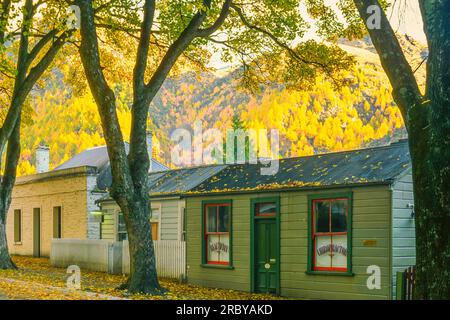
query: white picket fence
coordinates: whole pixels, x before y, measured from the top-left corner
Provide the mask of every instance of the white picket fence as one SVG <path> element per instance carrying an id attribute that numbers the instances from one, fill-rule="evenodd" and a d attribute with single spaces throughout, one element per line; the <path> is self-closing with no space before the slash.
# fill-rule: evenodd
<path id="1" fill-rule="evenodd" d="M 153 242 L 155 250 L 157 272 L 159 277 L 180 279 L 186 275 L 186 242 L 173 240 L 159 240 Z M 124 274 L 129 274 L 130 270 L 130 261 L 128 241 L 123 241 L 122 268 Z"/>

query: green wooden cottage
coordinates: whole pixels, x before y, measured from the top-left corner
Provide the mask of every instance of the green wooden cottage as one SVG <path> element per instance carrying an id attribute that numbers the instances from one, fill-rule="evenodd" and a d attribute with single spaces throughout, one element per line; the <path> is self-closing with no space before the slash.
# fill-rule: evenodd
<path id="1" fill-rule="evenodd" d="M 415 236 L 411 169 L 408 145 L 406 140 L 382 147 L 279 160 L 279 171 L 274 175 L 260 175 L 260 164 L 238 164 L 228 166 L 184 195 L 186 202 L 187 278 L 189 283 L 204 286 L 258 292 L 268 292 L 289 297 L 319 299 L 395 299 L 396 272 L 415 264 Z"/>

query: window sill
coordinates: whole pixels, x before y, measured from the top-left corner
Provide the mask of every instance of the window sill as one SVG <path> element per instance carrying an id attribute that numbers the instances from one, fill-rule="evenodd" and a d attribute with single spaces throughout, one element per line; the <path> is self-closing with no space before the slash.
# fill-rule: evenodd
<path id="1" fill-rule="evenodd" d="M 15 242 L 12 244 L 17 245 L 22 245 L 22 242 Z"/>
<path id="2" fill-rule="evenodd" d="M 305 274 L 310 275 L 317 275 L 336 276 L 344 276 L 351 277 L 355 275 L 353 272 L 344 272 L 334 271 L 336 272 L 330 271 L 306 271 Z"/>
<path id="3" fill-rule="evenodd" d="M 201 264 L 200 266 L 204 268 L 222 269 L 229 270 L 234 270 L 234 266 L 224 265 L 208 264 Z"/>

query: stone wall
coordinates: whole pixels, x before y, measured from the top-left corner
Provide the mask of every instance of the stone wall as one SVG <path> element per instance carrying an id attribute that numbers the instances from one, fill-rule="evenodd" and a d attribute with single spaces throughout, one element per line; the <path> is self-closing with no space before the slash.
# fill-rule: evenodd
<path id="1" fill-rule="evenodd" d="M 61 238 L 87 238 L 87 176 L 93 174 L 91 167 L 81 167 L 79 168 L 55 171 L 18 178 L 12 194 L 12 200 L 7 219 L 7 234 L 10 253 L 21 255 L 33 255 L 35 243 L 33 228 L 33 208 L 40 208 L 40 256 L 50 256 L 51 240 L 53 236 L 53 207 L 60 206 L 62 210 Z M 20 242 L 14 242 L 14 210 L 21 210 L 21 230 L 22 238 Z"/>

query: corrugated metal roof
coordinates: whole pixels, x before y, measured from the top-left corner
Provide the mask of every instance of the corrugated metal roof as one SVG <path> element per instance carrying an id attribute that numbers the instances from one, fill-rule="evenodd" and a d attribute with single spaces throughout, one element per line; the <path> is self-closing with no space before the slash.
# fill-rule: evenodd
<path id="1" fill-rule="evenodd" d="M 100 171 L 106 168 L 109 164 L 109 158 L 106 146 L 100 146 L 87 149 L 76 155 L 59 166 L 53 170 L 58 170 L 83 166 L 89 166 L 96 167 Z M 152 158 L 152 171 L 160 171 L 167 170 L 167 167 L 156 160 Z M 125 148 L 127 155 L 129 150 L 129 144 L 125 142 Z"/>
<path id="2" fill-rule="evenodd" d="M 163 172 L 151 173 L 149 175 L 149 188 L 151 196 L 166 194 L 178 194 L 190 191 L 192 189 L 207 179 L 218 173 L 226 167 L 226 165 L 211 165 L 207 166 L 203 166 L 171 170 Z"/>
<path id="3" fill-rule="evenodd" d="M 84 151 L 76 155 L 61 165 L 55 168 L 54 171 L 85 166 L 96 167 L 99 174 L 97 180 L 97 187 L 101 190 L 105 190 L 110 187 L 112 180 L 110 164 L 106 146 L 101 146 L 84 150 Z M 151 170 L 152 172 L 169 170 L 167 167 L 156 160 L 152 158 L 152 165 Z M 129 144 L 125 142 L 125 148 L 127 154 L 129 150 Z"/>
<path id="4" fill-rule="evenodd" d="M 274 189 L 294 187 L 299 188 L 303 187 L 363 184 L 372 183 L 390 183 L 399 175 L 411 167 L 408 143 L 404 140 L 387 146 L 302 157 L 279 159 L 279 171 L 273 175 L 262 175 L 260 171 L 262 164 L 250 164 L 230 165 L 216 175 L 200 184 L 190 191 L 193 193 L 223 192 L 228 191 Z"/>
<path id="5" fill-rule="evenodd" d="M 87 149 L 76 155 L 54 169 L 54 171 L 84 166 L 90 166 L 95 167 L 99 170 L 104 169 L 109 163 L 109 158 L 107 152 L 106 146 L 102 146 L 100 147 L 96 147 Z"/>

